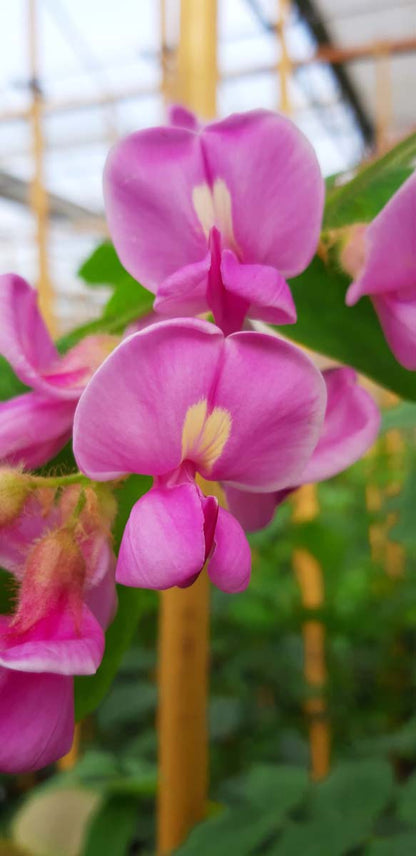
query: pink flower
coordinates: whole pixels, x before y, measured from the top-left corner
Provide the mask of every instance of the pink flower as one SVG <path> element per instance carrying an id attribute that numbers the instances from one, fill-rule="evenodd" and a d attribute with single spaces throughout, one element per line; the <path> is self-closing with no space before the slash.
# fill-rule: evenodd
<path id="1" fill-rule="evenodd" d="M 363 389 L 358 386 L 355 373 L 350 367 L 323 371 L 327 392 L 327 404 L 324 422 L 319 440 L 300 477 L 291 487 L 268 494 L 254 494 L 231 488 L 226 489 L 228 507 L 246 531 L 255 531 L 267 525 L 271 520 L 278 505 L 294 490 L 302 485 L 327 479 L 339 473 L 356 461 L 367 451 L 376 439 L 380 422 L 380 415 L 377 407 L 370 395 Z"/>
<path id="2" fill-rule="evenodd" d="M 29 468 L 36 468 L 51 459 L 71 437 L 74 412 L 81 393 L 93 372 L 118 341 L 114 336 L 102 335 L 88 337 L 62 356 L 58 352 L 46 328 L 37 305 L 37 293 L 21 278 L 13 274 L 0 276 L 0 354 L 6 358 L 21 381 L 34 390 L 0 403 L 0 460 L 15 464 L 22 463 Z"/>
<path id="3" fill-rule="evenodd" d="M 261 109 L 200 127 L 189 112 L 176 107 L 171 117 L 175 126 L 154 128 L 133 134 L 118 144 L 110 154 L 106 167 L 104 184 L 107 216 L 110 231 L 121 260 L 130 273 L 156 294 L 155 310 L 172 316 L 192 315 L 211 310 L 217 323 L 226 334 L 240 329 L 246 316 L 281 324 L 295 322 L 296 312 L 286 278 L 300 273 L 308 264 L 315 250 L 319 235 L 323 203 L 324 187 L 317 160 L 310 144 L 289 119 Z"/>
<path id="4" fill-rule="evenodd" d="M 344 248 L 342 258 L 345 268 L 356 278 L 348 290 L 346 300 L 348 305 L 354 305 L 363 294 L 370 296 L 389 345 L 397 360 L 407 369 L 416 371 L 416 173 L 413 173 L 394 195 L 368 227 L 355 228 L 349 245 Z"/>
<path id="5" fill-rule="evenodd" d="M 205 496 L 195 479 L 197 473 L 206 481 L 218 481 L 254 492 L 277 491 L 297 482 L 319 438 L 327 399 L 322 376 L 299 349 L 272 335 L 244 331 L 225 338 L 220 330 L 208 322 L 184 319 L 156 324 L 124 341 L 93 376 L 79 403 L 74 422 L 74 450 L 79 467 L 90 477 L 97 480 L 113 479 L 127 473 L 140 473 L 154 476 L 154 486 L 133 508 L 123 536 L 116 575 L 118 581 L 127 585 L 164 589 L 174 585 L 187 586 L 196 578 L 207 560 L 210 579 L 224 591 L 237 592 L 247 587 L 250 573 L 250 549 L 239 523 L 212 495 Z"/>
<path id="6" fill-rule="evenodd" d="M 0 528 L 0 562 L 13 576 L 19 588 L 14 614 L 0 617 L 0 771 L 13 773 L 41 768 L 65 754 L 71 746 L 74 724 L 73 699 L 73 676 L 94 673 L 101 661 L 104 648 L 104 630 L 111 620 L 116 606 L 114 580 L 115 558 L 111 548 L 109 528 L 114 511 L 110 506 L 103 506 L 92 489 L 74 486 L 67 489 L 57 498 L 54 490 L 47 488 L 32 490 L 17 518 Z M 85 504 L 81 511 L 76 512 L 81 499 Z"/>

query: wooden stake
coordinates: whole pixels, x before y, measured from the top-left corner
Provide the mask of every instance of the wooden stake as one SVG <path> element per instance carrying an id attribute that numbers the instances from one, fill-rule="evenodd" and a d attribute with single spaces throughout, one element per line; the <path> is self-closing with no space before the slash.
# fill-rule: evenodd
<path id="1" fill-rule="evenodd" d="M 189 831 L 205 815 L 208 779 L 208 742 L 206 714 L 208 687 L 209 582 L 205 570 L 191 588 L 185 589 L 174 588 L 161 594 L 159 653 L 159 778 L 158 827 L 158 855 L 163 856 L 171 853 L 184 839 Z"/>
<path id="2" fill-rule="evenodd" d="M 159 747 L 159 778 L 157 832 L 157 856 L 169 856 L 186 837 L 192 827 L 205 816 L 208 784 L 208 741 L 207 718 L 209 642 L 209 581 L 205 570 L 193 585 L 186 589 L 174 588 L 161 593 L 159 637 L 159 700 L 158 723 Z M 205 119 L 215 117 L 216 107 L 217 63 L 217 0 L 181 0 L 180 35 L 175 64 L 165 72 L 163 86 L 165 97 L 177 101 L 194 110 Z M 164 4 L 161 9 L 162 42 L 166 45 L 166 10 Z M 210 483 L 209 493 L 213 493 L 214 484 Z"/>
<path id="3" fill-rule="evenodd" d="M 52 285 L 49 274 L 48 253 L 48 198 L 44 184 L 44 168 L 43 160 L 44 148 L 42 128 L 42 96 L 39 83 L 38 60 L 38 32 L 37 5 L 36 0 L 28 0 L 29 48 L 30 82 L 32 97 L 30 111 L 30 118 L 32 133 L 32 147 L 34 170 L 30 194 L 30 203 L 36 222 L 36 235 L 38 259 L 38 274 L 37 285 L 39 293 L 39 305 L 44 319 L 52 335 L 56 332 L 55 326 Z"/>
<path id="4" fill-rule="evenodd" d="M 286 36 L 287 26 L 290 10 L 290 0 L 279 0 L 279 22 L 277 28 L 279 34 L 280 60 L 278 64 L 278 69 L 280 89 L 280 111 L 287 115 L 291 115 L 291 103 L 289 89 L 289 83 L 292 70 L 292 65 L 288 50 Z"/>
<path id="5" fill-rule="evenodd" d="M 312 694 L 305 704 L 305 710 L 308 720 L 311 772 L 311 776 L 315 781 L 323 778 L 329 773 L 331 739 L 325 698 L 323 691 L 327 678 L 325 651 L 325 627 L 319 620 L 312 618 L 304 622 L 303 628 L 304 656 L 304 669 L 305 681 Z M 293 567 L 300 589 L 303 607 L 311 611 L 321 609 L 324 603 L 324 586 L 322 570 L 318 562 L 310 552 L 302 548 L 294 549 L 293 560 Z M 294 511 L 293 518 L 295 522 L 305 522 L 315 519 L 319 510 L 315 485 L 306 485 L 294 494 Z"/>

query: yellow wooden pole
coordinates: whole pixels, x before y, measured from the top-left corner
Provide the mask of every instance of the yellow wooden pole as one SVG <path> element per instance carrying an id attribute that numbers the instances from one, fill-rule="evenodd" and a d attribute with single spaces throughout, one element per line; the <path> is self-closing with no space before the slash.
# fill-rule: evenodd
<path id="1" fill-rule="evenodd" d="M 44 143 L 42 129 L 42 96 L 39 81 L 39 71 L 38 12 L 36 0 L 28 0 L 27 8 L 28 18 L 28 37 L 29 61 L 31 84 L 31 95 L 30 120 L 32 136 L 33 172 L 30 194 L 30 204 L 36 221 L 36 235 L 38 262 L 38 272 L 37 285 L 39 293 L 39 303 L 42 314 L 52 334 L 56 332 L 55 324 L 52 286 L 49 273 L 48 254 L 48 197 L 44 184 Z"/>
<path id="2" fill-rule="evenodd" d="M 159 776 L 158 823 L 158 854 L 170 854 L 182 842 L 191 828 L 204 817 L 207 797 L 208 771 L 207 701 L 208 689 L 209 589 L 208 576 L 204 571 L 193 586 L 187 589 L 174 588 L 161 595 L 159 650 Z"/>
<path id="3" fill-rule="evenodd" d="M 331 738 L 325 696 L 323 692 L 327 677 L 325 650 L 325 627 L 319 619 L 313 618 L 313 610 L 320 610 L 324 603 L 324 586 L 322 570 L 318 561 L 307 549 L 296 548 L 293 555 L 293 567 L 299 585 L 303 607 L 312 613 L 312 617 L 305 621 L 302 628 L 304 645 L 304 672 L 306 684 L 311 694 L 304 705 L 308 721 L 311 777 L 315 780 L 320 780 L 328 774 L 330 765 Z M 299 523 L 315 519 L 319 513 L 316 485 L 306 485 L 296 492 L 293 499 L 294 505 L 293 520 Z"/>
<path id="4" fill-rule="evenodd" d="M 159 777 L 157 831 L 157 856 L 166 856 L 174 851 L 186 837 L 191 828 L 206 815 L 208 776 L 208 743 L 207 718 L 209 642 L 209 582 L 205 570 L 193 585 L 186 589 L 174 588 L 162 593 L 159 630 L 159 699 L 158 722 L 159 748 Z M 169 81 L 164 80 L 165 97 L 183 104 L 207 119 L 214 117 L 216 110 L 217 63 L 217 0 L 181 0 L 180 35 L 175 65 L 170 71 Z M 166 9 L 164 3 L 161 9 L 161 24 L 162 38 L 166 46 Z"/>
<path id="5" fill-rule="evenodd" d="M 280 57 L 278 66 L 280 93 L 280 111 L 287 115 L 291 115 L 291 103 L 289 89 L 289 83 L 292 72 L 292 64 L 288 49 L 286 34 L 290 11 L 290 0 L 279 0 L 279 16 L 277 29 L 279 36 Z"/>
<path id="6" fill-rule="evenodd" d="M 217 67 L 217 0 L 181 0 L 180 25 L 180 36 L 177 57 L 177 86 L 176 90 L 178 98 L 183 104 L 196 111 L 205 119 L 213 118 L 216 113 L 216 95 L 218 74 Z"/>

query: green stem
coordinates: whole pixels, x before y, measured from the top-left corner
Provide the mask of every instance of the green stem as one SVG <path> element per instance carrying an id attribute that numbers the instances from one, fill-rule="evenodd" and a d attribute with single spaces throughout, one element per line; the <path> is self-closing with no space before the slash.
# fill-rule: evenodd
<path id="1" fill-rule="evenodd" d="M 91 480 L 80 472 L 64 476 L 54 477 L 33 476 L 31 481 L 40 487 L 53 487 L 60 488 L 58 487 L 74 484 L 79 484 L 83 485 L 92 484 Z"/>

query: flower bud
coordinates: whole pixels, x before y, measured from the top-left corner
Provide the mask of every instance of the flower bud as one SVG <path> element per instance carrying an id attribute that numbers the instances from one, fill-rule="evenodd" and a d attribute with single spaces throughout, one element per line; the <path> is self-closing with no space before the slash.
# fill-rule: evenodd
<path id="1" fill-rule="evenodd" d="M 18 517 L 28 496 L 32 489 L 31 482 L 31 477 L 16 469 L 5 467 L 0 467 L 0 527 L 4 526 L 10 523 Z"/>
<path id="2" fill-rule="evenodd" d="M 18 625 L 20 630 L 26 630 L 57 607 L 62 598 L 71 604 L 74 614 L 81 607 L 86 570 L 85 560 L 71 529 L 61 528 L 48 532 L 34 544 L 27 557 L 22 584 L 20 589 L 18 605 L 13 624 Z"/>

